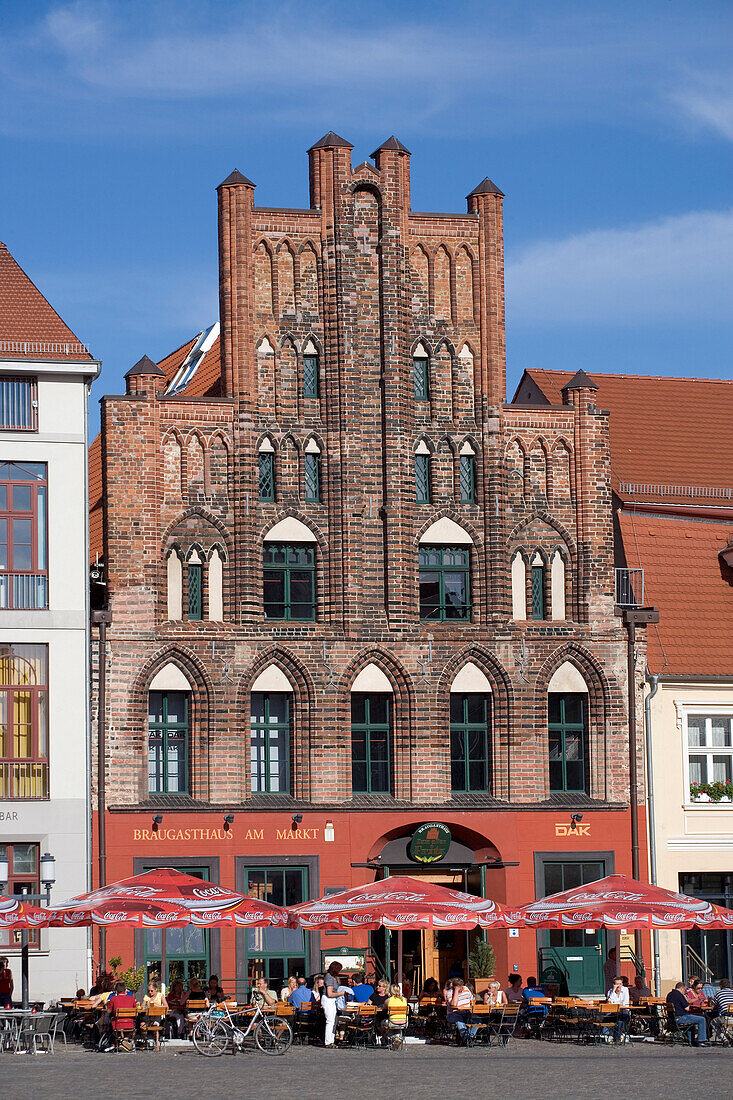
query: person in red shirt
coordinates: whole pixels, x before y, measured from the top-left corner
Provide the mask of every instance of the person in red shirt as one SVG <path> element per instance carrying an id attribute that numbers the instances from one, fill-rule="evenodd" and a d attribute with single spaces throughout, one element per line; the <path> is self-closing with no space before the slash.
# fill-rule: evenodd
<path id="1" fill-rule="evenodd" d="M 131 1039 L 135 1028 L 136 1022 L 134 1017 L 118 1018 L 117 1013 L 122 1008 L 128 1009 L 137 1007 L 134 996 L 128 992 L 125 983 L 118 980 L 115 985 L 113 995 L 107 1003 L 110 1023 L 114 1023 L 114 1031 L 123 1032 L 125 1039 Z"/>
<path id="2" fill-rule="evenodd" d="M 12 1007 L 12 996 L 14 985 L 12 973 L 9 967 L 9 961 L 7 957 L 0 957 L 0 1007 L 8 1009 Z"/>

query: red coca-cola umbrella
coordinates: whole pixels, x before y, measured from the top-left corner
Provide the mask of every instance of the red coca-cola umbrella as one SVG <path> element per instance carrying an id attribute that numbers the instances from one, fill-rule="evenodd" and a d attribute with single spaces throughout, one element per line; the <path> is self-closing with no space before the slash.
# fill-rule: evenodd
<path id="1" fill-rule="evenodd" d="M 0 896 L 0 930 L 31 930 L 37 928 L 48 927 L 48 910 L 23 901 L 22 896 L 11 895 L 9 896 Z"/>
<path id="2" fill-rule="evenodd" d="M 126 924 L 144 928 L 197 926 L 204 927 L 231 925 L 238 927 L 285 926 L 288 922 L 288 913 L 286 909 L 170 868 L 158 868 L 70 899 L 45 911 L 50 926 L 73 926 Z"/>
<path id="3" fill-rule="evenodd" d="M 345 890 L 291 907 L 291 926 L 322 930 L 362 928 L 375 929 L 383 926 L 392 929 L 408 928 L 469 929 L 476 927 L 480 919 L 486 926 L 505 927 L 501 907 L 494 901 L 406 876 L 391 876 L 381 880 Z"/>
<path id="4" fill-rule="evenodd" d="M 635 880 L 623 875 L 612 875 L 585 885 L 537 900 L 516 910 L 506 910 L 507 924 L 538 928 L 649 929 L 718 929 L 733 928 L 733 911 L 706 901 Z"/>

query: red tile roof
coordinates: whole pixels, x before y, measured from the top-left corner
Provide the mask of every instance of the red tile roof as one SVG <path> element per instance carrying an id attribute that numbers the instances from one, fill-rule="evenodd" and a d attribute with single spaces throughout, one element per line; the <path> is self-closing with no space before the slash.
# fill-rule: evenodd
<path id="1" fill-rule="evenodd" d="M 598 387 L 594 403 L 610 413 L 611 456 L 614 490 L 625 500 L 658 500 L 670 503 L 722 503 L 733 498 L 733 381 L 689 379 L 594 373 L 589 375 Z M 527 370 L 520 385 L 526 391 L 530 379 L 550 404 L 562 404 L 561 389 L 575 373 L 544 370 Z M 628 485 L 645 486 L 643 490 L 630 491 Z M 682 488 L 702 491 L 678 492 Z"/>
<path id="2" fill-rule="evenodd" d="M 0 356 L 16 358 L 87 361 L 94 359 L 22 269 L 4 244 L 0 243 Z"/>
<path id="3" fill-rule="evenodd" d="M 218 336 L 199 365 L 193 377 L 186 388 L 177 396 L 204 397 L 215 397 L 220 395 L 221 370 L 220 365 L 220 340 Z M 197 337 L 194 337 L 160 361 L 158 365 L 164 372 L 169 383 L 172 381 L 193 345 Z"/>
<path id="4" fill-rule="evenodd" d="M 623 511 L 618 516 L 628 567 L 645 569 L 645 604 L 659 608 L 660 624 L 648 627 L 648 663 L 651 671 L 669 676 L 733 676 L 733 571 L 717 555 L 730 541 L 733 522 L 714 522 Z"/>

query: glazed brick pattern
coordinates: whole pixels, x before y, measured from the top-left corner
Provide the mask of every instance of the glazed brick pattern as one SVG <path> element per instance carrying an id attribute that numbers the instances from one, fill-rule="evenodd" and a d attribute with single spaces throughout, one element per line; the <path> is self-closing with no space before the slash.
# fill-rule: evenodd
<path id="1" fill-rule="evenodd" d="M 492 684 L 492 794 L 511 805 L 547 799 L 547 684 L 566 659 L 578 666 L 590 688 L 590 794 L 601 801 L 628 802 L 625 632 L 614 612 L 608 416 L 595 406 L 593 390 L 566 390 L 562 406 L 530 408 L 505 404 L 502 195 L 489 192 L 470 196 L 467 215 L 417 214 L 409 209 L 409 154 L 380 149 L 373 165 L 351 168 L 349 147 L 337 146 L 310 150 L 311 210 L 275 210 L 254 206 L 254 187 L 241 179 L 219 187 L 221 398 L 165 400 L 161 378 L 137 377 L 135 392 L 103 401 L 105 543 L 110 601 L 108 696 L 108 796 L 110 804 L 136 804 L 147 795 L 146 696 L 155 671 L 172 659 L 192 683 L 191 792 L 197 799 L 228 805 L 249 799 L 249 699 L 252 682 L 269 664 L 276 664 L 292 683 L 292 794 L 315 803 L 351 798 L 350 685 L 365 664 L 376 663 L 393 685 L 393 795 L 398 800 L 440 803 L 451 796 L 448 721 L 450 684 L 467 660 L 481 668 Z M 315 623 L 264 622 L 262 600 L 262 538 L 273 525 L 290 516 L 307 525 L 317 540 L 318 615 Z M 441 517 L 457 523 L 471 535 L 471 622 L 423 623 L 418 616 L 417 550 L 420 534 Z M 172 548 L 185 555 L 187 542 L 224 555 L 225 622 L 166 622 L 166 553 Z M 515 550 L 551 552 L 558 547 L 568 561 L 565 622 L 512 622 L 510 559 Z M 415 504 L 414 450 L 421 439 L 429 444 L 434 490 L 431 504 Z M 303 454 L 311 438 L 321 449 L 322 497 L 317 505 L 304 502 Z M 275 450 L 277 501 L 259 503 L 257 450 L 265 438 Z M 458 490 L 459 451 L 468 440 L 476 454 L 476 503 L 461 504 Z M 414 401 L 412 354 L 418 341 L 430 352 L 430 402 Z M 319 352 L 319 397 L 305 398 L 302 385 L 303 348 L 309 339 Z"/>

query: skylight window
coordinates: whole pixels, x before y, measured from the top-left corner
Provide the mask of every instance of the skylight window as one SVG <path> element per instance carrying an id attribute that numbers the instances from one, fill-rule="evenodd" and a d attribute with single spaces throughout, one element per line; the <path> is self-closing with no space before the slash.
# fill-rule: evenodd
<path id="1" fill-rule="evenodd" d="M 219 322 L 215 322 L 213 325 L 199 333 L 169 387 L 165 396 L 172 396 L 184 391 L 191 381 L 206 354 L 213 345 L 219 334 L 220 326 Z"/>

